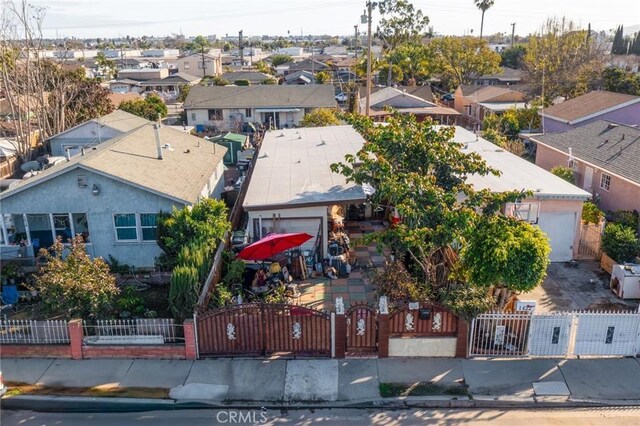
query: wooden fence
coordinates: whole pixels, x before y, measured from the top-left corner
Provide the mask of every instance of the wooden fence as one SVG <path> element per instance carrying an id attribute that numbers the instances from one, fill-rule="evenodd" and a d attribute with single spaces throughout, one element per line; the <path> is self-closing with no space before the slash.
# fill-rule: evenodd
<path id="1" fill-rule="evenodd" d="M 458 317 L 444 308 L 434 304 L 428 304 L 416 305 L 410 304 L 398 308 L 390 314 L 389 323 L 389 333 L 390 337 L 456 337 L 458 329 Z"/>
<path id="2" fill-rule="evenodd" d="M 599 259 L 601 252 L 600 248 L 602 233 L 606 222 L 603 220 L 598 224 L 594 224 L 582 223 L 580 226 L 580 239 L 578 247 L 577 258 L 580 259 Z"/>

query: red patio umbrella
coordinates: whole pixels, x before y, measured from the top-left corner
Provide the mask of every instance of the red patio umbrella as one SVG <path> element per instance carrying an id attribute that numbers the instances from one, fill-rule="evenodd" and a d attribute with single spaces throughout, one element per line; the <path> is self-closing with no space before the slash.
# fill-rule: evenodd
<path id="1" fill-rule="evenodd" d="M 290 233 L 286 234 L 272 234 L 244 248 L 236 257 L 247 260 L 265 260 L 288 249 L 300 246 L 301 245 L 313 237 L 306 233 Z"/>

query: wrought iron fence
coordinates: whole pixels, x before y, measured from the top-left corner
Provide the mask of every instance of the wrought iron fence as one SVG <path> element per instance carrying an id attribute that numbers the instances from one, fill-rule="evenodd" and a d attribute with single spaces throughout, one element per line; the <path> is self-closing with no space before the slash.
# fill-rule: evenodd
<path id="1" fill-rule="evenodd" d="M 29 320 L 0 320 L 0 343 L 7 344 L 66 344 L 70 343 L 68 328 L 67 322 L 62 320 L 47 320 L 43 321 Z"/>
<path id="2" fill-rule="evenodd" d="M 173 319 L 165 318 L 149 319 L 145 319 L 98 320 L 94 323 L 89 324 L 84 321 L 84 344 L 154 344 L 173 343 L 184 340 L 181 326 L 175 324 Z"/>

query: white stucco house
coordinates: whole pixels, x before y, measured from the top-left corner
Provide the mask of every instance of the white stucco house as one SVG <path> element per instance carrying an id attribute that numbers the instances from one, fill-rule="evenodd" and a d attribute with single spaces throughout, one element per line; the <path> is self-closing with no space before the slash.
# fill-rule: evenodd
<path id="1" fill-rule="evenodd" d="M 159 212 L 191 205 L 206 197 L 219 197 L 224 187 L 224 174 L 223 158 L 227 149 L 215 144 L 203 143 L 201 139 L 168 127 L 156 128 L 154 123 L 148 122 L 142 126 L 90 148 L 63 163 L 52 167 L 0 193 L 0 251 L 3 259 L 32 257 L 41 248 L 49 247 L 58 235 L 65 241 L 74 236 L 81 235 L 91 256 L 107 258 L 112 256 L 121 262 L 140 268 L 154 268 L 155 258 L 162 252 L 156 242 L 156 217 Z"/>

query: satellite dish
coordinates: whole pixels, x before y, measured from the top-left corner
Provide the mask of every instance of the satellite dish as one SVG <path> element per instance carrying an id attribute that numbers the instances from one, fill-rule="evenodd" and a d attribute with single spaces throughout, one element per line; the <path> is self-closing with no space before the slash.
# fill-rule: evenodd
<path id="1" fill-rule="evenodd" d="M 21 165 L 21 170 L 26 173 L 34 171 L 37 171 L 41 169 L 41 164 L 37 161 L 30 161 Z"/>

